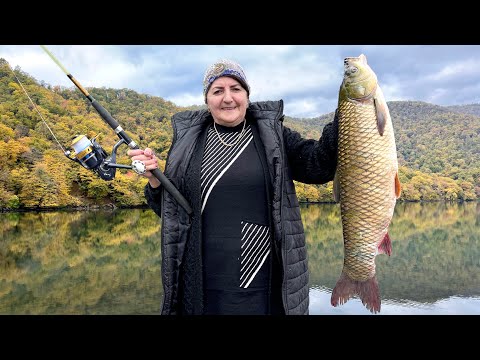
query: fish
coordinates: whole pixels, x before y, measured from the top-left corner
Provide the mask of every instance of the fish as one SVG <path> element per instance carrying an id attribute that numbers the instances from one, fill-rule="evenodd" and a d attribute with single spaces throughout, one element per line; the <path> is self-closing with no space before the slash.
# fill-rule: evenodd
<path id="1" fill-rule="evenodd" d="M 344 251 L 344 260 L 341 274 L 332 292 L 331 303 L 334 307 L 343 304 L 353 297 L 358 296 L 364 306 L 372 313 L 379 313 L 381 308 L 381 297 L 376 274 L 375 261 L 377 254 L 386 254 L 390 256 L 392 252 L 392 243 L 388 232 L 396 203 L 401 193 L 401 185 L 399 179 L 397 153 L 393 126 L 389 110 L 375 73 L 368 64 L 366 55 L 362 54 L 357 57 L 344 57 L 344 73 L 339 92 L 337 112 L 338 120 L 338 141 L 337 166 L 333 182 L 333 196 L 335 201 L 340 204 Z"/>

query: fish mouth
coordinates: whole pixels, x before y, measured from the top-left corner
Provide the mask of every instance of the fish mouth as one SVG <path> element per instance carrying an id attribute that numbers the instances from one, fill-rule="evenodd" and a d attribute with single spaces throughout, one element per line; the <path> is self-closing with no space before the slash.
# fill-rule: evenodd
<path id="1" fill-rule="evenodd" d="M 349 62 L 353 60 L 356 61 L 360 60 L 359 59 L 358 57 L 347 57 L 345 58 L 344 59 L 344 64 L 347 65 L 348 65 Z"/>
<path id="2" fill-rule="evenodd" d="M 358 82 L 359 81 L 362 81 L 368 78 L 369 74 L 364 71 L 361 69 L 368 65 L 364 62 L 358 57 L 347 57 L 345 58 L 344 59 L 344 77 L 349 77 L 356 78 Z M 363 77 L 359 77 L 363 72 L 364 76 Z"/>
<path id="3" fill-rule="evenodd" d="M 347 91 L 346 95 L 350 100 L 364 101 L 374 96 L 378 85 L 376 75 L 370 69 L 365 57 L 359 56 L 361 57 L 348 57 L 344 58 L 344 74 L 343 85 Z"/>
<path id="4" fill-rule="evenodd" d="M 375 76 L 368 71 L 362 71 L 361 68 L 346 62 L 345 65 L 343 77 L 344 77 L 344 82 L 350 86 L 354 86 L 363 83 L 372 81 L 372 80 L 376 82 Z M 355 57 L 351 59 L 356 59 Z"/>

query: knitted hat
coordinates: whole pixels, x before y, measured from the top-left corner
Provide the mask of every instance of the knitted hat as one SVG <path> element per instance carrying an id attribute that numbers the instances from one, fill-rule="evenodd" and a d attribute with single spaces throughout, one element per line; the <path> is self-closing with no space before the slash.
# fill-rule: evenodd
<path id="1" fill-rule="evenodd" d="M 230 76 L 235 78 L 242 86 L 246 91 L 249 96 L 250 88 L 248 84 L 246 76 L 242 68 L 239 64 L 235 62 L 230 60 L 223 59 L 218 61 L 209 67 L 206 71 L 204 76 L 203 85 L 203 90 L 205 101 L 206 103 L 206 96 L 209 89 L 212 83 L 218 78 L 224 76 Z"/>

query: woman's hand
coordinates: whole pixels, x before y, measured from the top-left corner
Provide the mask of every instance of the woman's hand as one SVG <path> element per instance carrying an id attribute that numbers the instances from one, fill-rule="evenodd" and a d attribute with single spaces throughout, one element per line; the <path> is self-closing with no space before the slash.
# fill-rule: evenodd
<path id="1" fill-rule="evenodd" d="M 160 186 L 159 180 L 153 175 L 151 171 L 158 168 L 158 161 L 152 149 L 148 148 L 143 149 L 145 150 L 137 149 L 129 149 L 126 154 L 130 157 L 132 161 L 136 160 L 140 161 L 144 163 L 147 171 L 141 175 L 147 177 L 150 184 L 153 188 Z"/>

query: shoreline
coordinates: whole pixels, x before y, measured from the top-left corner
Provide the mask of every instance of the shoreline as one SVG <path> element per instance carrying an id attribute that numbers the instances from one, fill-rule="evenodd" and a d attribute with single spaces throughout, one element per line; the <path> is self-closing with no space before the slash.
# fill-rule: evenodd
<path id="1" fill-rule="evenodd" d="M 16 209 L 0 208 L 0 213 L 13 213 L 36 212 L 49 212 L 64 211 L 68 212 L 79 211 L 92 211 L 107 210 L 114 211 L 117 209 L 147 209 L 151 208 L 147 204 L 132 206 L 117 206 L 112 203 L 101 205 L 93 205 L 69 207 L 61 207 L 39 208 L 20 208 Z M 427 201 L 423 200 L 407 200 L 397 201 L 397 204 L 406 203 L 471 203 L 480 203 L 480 198 L 475 200 L 458 200 L 454 201 L 448 200 L 431 200 Z M 338 204 L 333 201 L 313 202 L 299 201 L 300 205 L 334 204 Z"/>
<path id="2" fill-rule="evenodd" d="M 50 212 L 63 211 L 67 212 L 82 211 L 94 211 L 107 210 L 114 211 L 118 209 L 148 209 L 149 207 L 148 205 L 126 206 L 117 206 L 113 204 L 108 204 L 104 205 L 94 205 L 86 206 L 64 207 L 60 207 L 38 208 L 30 208 L 8 209 L 0 209 L 0 213 L 11 213 L 16 212 L 20 213 L 29 212 Z"/>

